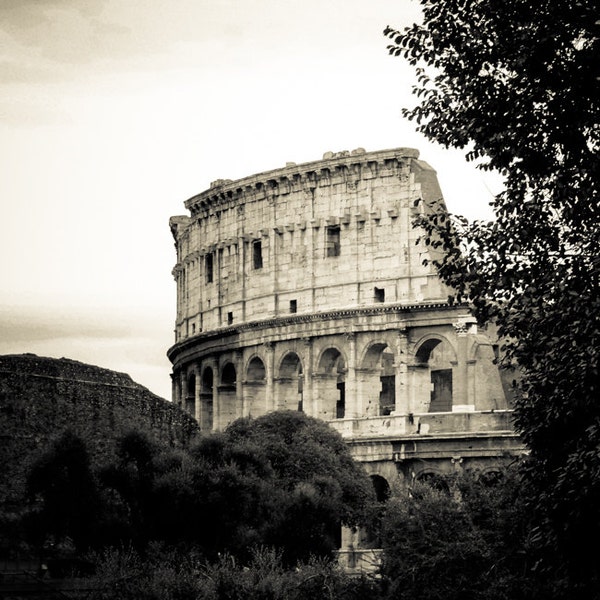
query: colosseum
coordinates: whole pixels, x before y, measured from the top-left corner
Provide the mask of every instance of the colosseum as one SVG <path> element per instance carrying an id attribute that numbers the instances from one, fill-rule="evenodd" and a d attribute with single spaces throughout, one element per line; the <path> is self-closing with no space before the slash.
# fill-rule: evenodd
<path id="1" fill-rule="evenodd" d="M 167 353 L 173 365 L 173 400 L 195 416 L 203 430 L 220 430 L 239 416 L 257 416 L 276 409 L 300 410 L 329 422 L 347 441 L 355 457 L 365 465 L 381 495 L 393 481 L 424 477 L 467 466 L 487 470 L 523 449 L 511 426 L 511 413 L 506 388 L 494 361 L 498 351 L 494 338 L 478 326 L 468 307 L 448 303 L 449 292 L 425 258 L 431 258 L 431 247 L 417 243 L 420 233 L 412 224 L 415 216 L 443 200 L 435 172 L 414 149 L 402 148 L 373 152 L 358 149 L 351 152 L 326 153 L 322 160 L 278 169 L 237 180 L 216 180 L 209 189 L 184 202 L 189 215 L 171 217 L 170 224 L 177 248 L 177 263 L 173 271 L 177 286 L 176 341 Z"/>

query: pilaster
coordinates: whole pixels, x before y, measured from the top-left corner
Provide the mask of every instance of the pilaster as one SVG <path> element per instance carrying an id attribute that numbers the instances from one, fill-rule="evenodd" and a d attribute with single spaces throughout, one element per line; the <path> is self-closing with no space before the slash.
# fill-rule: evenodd
<path id="1" fill-rule="evenodd" d="M 409 393 L 408 354 L 408 337 L 406 328 L 397 332 L 397 352 L 395 358 L 395 413 L 403 415 L 413 412 L 410 409 Z"/>

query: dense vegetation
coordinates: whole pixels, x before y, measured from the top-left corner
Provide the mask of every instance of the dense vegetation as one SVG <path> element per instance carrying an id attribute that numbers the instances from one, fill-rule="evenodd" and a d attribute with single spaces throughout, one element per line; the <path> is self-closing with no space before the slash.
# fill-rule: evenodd
<path id="1" fill-rule="evenodd" d="M 572 597 L 597 594 L 600 583 L 600 563 L 590 550 L 600 535 L 600 415 L 599 390 L 600 328 L 600 164 L 599 91 L 598 66 L 600 38 L 597 5 L 590 0 L 521 0 L 499 3 L 488 0 L 421 0 L 424 22 L 401 31 L 387 28 L 390 54 L 406 58 L 417 70 L 418 82 L 414 90 L 420 103 L 404 112 L 425 136 L 447 147 L 465 148 L 467 159 L 476 161 L 481 168 L 499 172 L 504 179 L 504 190 L 491 203 L 495 218 L 489 222 L 468 222 L 463 218 L 450 219 L 442 211 L 418 222 L 427 231 L 421 241 L 440 250 L 437 266 L 443 279 L 458 291 L 451 299 L 471 302 L 480 321 L 495 321 L 504 340 L 505 367 L 518 366 L 523 376 L 516 384 L 515 425 L 531 452 L 525 472 L 532 492 L 528 509 L 535 515 L 534 538 L 540 561 L 537 569 L 546 569 L 550 577 L 562 571 L 570 581 Z"/>
<path id="2" fill-rule="evenodd" d="M 531 520 L 522 495 L 524 483 L 514 465 L 492 479 L 467 471 L 397 490 L 377 514 L 377 523 L 364 519 L 373 503 L 372 489 L 361 468 L 351 463 L 338 437 L 326 426 L 295 413 L 277 413 L 254 421 L 240 420 L 223 434 L 206 437 L 184 458 L 157 449 L 139 434 L 128 435 L 120 442 L 120 462 L 97 474 L 89 471 L 82 442 L 67 432 L 36 466 L 30 476 L 30 489 L 37 499 L 28 523 L 37 543 L 52 541 L 54 546 L 44 545 L 45 558 L 58 557 L 69 548 L 72 566 L 88 565 L 89 597 L 105 600 L 127 599 L 310 598 L 347 599 L 351 598 L 432 600 L 437 599 L 523 600 L 572 598 L 565 580 L 534 570 L 540 556 L 531 552 Z M 332 531 L 339 526 L 339 514 L 345 514 L 345 522 L 370 526 L 381 539 L 384 555 L 380 573 L 358 576 L 342 571 L 335 561 Z M 304 460 L 306 448 L 312 447 L 318 460 Z"/>
<path id="3" fill-rule="evenodd" d="M 528 508 L 529 484 L 515 464 L 492 477 L 465 470 L 396 490 L 384 505 L 376 502 L 372 485 L 361 466 L 352 460 L 341 437 L 325 423 L 296 412 L 286 411 L 234 422 L 226 431 L 202 437 L 185 450 L 160 446 L 138 431 L 119 438 L 115 461 L 100 467 L 94 467 L 84 441 L 67 431 L 36 462 L 28 476 L 29 503 L 20 526 L 21 539 L 49 566 L 53 575 L 77 573 L 86 577 L 91 599 L 188 599 L 247 598 L 299 599 L 303 598 L 447 600 L 569 600 L 574 597 L 570 581 L 560 569 L 552 574 L 538 568 L 543 555 L 536 543 Z M 382 542 L 383 560 L 380 572 L 357 577 L 341 570 L 335 559 L 340 523 L 365 528 Z"/>
<path id="4" fill-rule="evenodd" d="M 119 439 L 116 462 L 93 469 L 84 442 L 72 433 L 66 431 L 33 466 L 28 479 L 28 491 L 31 504 L 24 521 L 31 541 L 43 552 L 69 542 L 78 555 L 108 547 L 129 547 L 143 555 L 152 544 L 160 543 L 175 550 L 191 551 L 208 560 L 215 560 L 225 552 L 239 560 L 247 560 L 255 548 L 263 546 L 277 549 L 285 565 L 293 565 L 312 556 L 332 557 L 337 548 L 340 525 L 356 526 L 364 522 L 374 494 L 370 481 L 361 466 L 353 461 L 342 438 L 325 423 L 297 412 L 274 412 L 258 419 L 239 419 L 223 432 L 206 435 L 183 451 L 162 447 L 143 434 L 132 432 Z"/>

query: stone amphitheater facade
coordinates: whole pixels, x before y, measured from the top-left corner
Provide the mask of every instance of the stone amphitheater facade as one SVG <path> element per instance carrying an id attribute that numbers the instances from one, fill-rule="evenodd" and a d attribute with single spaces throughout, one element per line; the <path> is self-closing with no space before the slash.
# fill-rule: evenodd
<path id="1" fill-rule="evenodd" d="M 416 242 L 422 233 L 413 227 L 414 216 L 443 202 L 435 171 L 410 147 L 382 151 L 326 153 L 321 160 L 299 165 L 288 163 L 285 167 L 235 181 L 218 179 L 208 189 L 184 202 L 189 215 L 171 217 L 170 224 L 177 248 L 177 263 L 173 271 L 177 286 L 177 314 L 174 345 L 167 351 L 173 366 L 173 400 L 194 415 L 203 430 L 220 430 L 239 416 L 258 416 L 274 409 L 300 410 L 329 422 L 347 441 L 354 453 L 384 490 L 394 480 L 425 476 L 467 466 L 488 469 L 523 449 L 511 427 L 511 411 L 504 384 L 494 361 L 498 350 L 494 338 L 478 326 L 467 307 L 448 304 L 449 290 L 442 284 L 430 262 L 432 248 Z"/>

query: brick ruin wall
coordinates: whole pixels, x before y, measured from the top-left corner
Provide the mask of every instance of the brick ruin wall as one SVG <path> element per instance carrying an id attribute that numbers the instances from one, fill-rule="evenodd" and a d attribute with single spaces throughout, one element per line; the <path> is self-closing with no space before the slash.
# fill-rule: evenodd
<path id="1" fill-rule="evenodd" d="M 153 439 L 173 447 L 186 445 L 199 429 L 195 420 L 177 407 L 134 382 L 128 375 L 67 359 L 53 359 L 24 354 L 0 356 L 0 420 L 1 424 L 0 463 L 2 470 L 0 481 L 0 506 L 19 502 L 23 489 L 25 473 L 32 462 L 45 448 L 65 430 L 70 429 L 89 443 L 95 461 L 102 462 L 110 458 L 114 451 L 114 442 L 120 435 L 135 429 L 147 432 Z"/>

